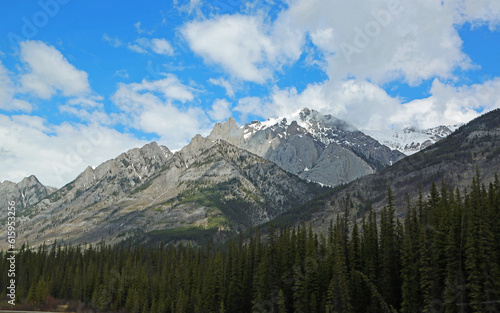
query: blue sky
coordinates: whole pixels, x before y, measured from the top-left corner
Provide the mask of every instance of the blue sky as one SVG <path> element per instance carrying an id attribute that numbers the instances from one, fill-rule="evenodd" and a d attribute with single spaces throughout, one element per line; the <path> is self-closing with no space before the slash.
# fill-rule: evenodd
<path id="1" fill-rule="evenodd" d="M 214 124 L 234 115 L 240 125 L 252 120 L 287 115 L 306 106 L 342 118 L 367 133 L 411 126 L 422 128 L 466 122 L 484 112 L 500 107 L 500 3 L 495 0 L 412 1 L 402 0 L 360 0 L 348 2 L 337 0 L 253 1 L 226 0 L 156 1 L 109 1 L 41 0 L 39 1 L 0 1 L 0 180 L 18 181 L 33 173 L 44 183 L 59 187 L 74 178 L 88 165 L 95 166 L 127 150 L 154 140 L 173 149 L 179 149 L 198 133 L 206 136 Z"/>

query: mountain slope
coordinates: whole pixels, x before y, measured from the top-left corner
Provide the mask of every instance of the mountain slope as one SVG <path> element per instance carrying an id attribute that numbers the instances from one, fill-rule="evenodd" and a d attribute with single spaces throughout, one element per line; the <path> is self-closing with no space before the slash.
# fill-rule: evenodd
<path id="1" fill-rule="evenodd" d="M 496 174 L 500 172 L 500 110 L 497 109 L 477 118 L 444 139 L 421 151 L 405 158 L 378 173 L 366 176 L 332 191 L 322 199 L 316 199 L 313 203 L 309 203 L 288 212 L 278 219 L 283 222 L 311 221 L 318 230 L 326 231 L 330 219 L 334 219 L 337 213 L 345 211 L 345 200 L 349 199 L 348 207 L 352 216 L 358 217 L 372 205 L 377 211 L 386 205 L 387 186 L 391 187 L 394 194 L 396 207 L 402 208 L 406 207 L 406 194 L 413 202 L 418 198 L 419 188 L 424 192 L 428 191 L 434 181 L 439 184 L 442 180 L 449 188 L 464 188 L 468 186 L 476 174 L 476 169 L 480 172 L 482 181 L 487 184 L 493 181 Z M 406 212 L 396 212 L 402 216 Z"/>
<path id="2" fill-rule="evenodd" d="M 394 163 L 405 155 L 392 150 L 370 137 L 364 134 L 345 122 L 330 115 L 323 115 L 316 111 L 306 108 L 287 118 L 280 118 L 270 119 L 264 122 L 252 122 L 239 128 L 233 118 L 228 119 L 225 123 L 216 124 L 208 138 L 213 140 L 222 139 L 258 155 L 277 164 L 284 169 L 305 179 L 332 186 L 349 182 L 364 175 L 373 173 Z"/>
<path id="3" fill-rule="evenodd" d="M 368 132 L 369 135 L 376 139 L 382 144 L 399 151 L 406 155 L 410 155 L 426 148 L 450 135 L 454 131 L 463 124 L 456 124 L 458 125 L 441 126 L 425 129 L 419 129 L 412 127 L 408 127 L 401 130 L 395 130 L 388 134 L 384 132 L 375 132 L 377 131 Z"/>
<path id="4" fill-rule="evenodd" d="M 305 182 L 298 177 L 283 170 L 273 163 L 223 141 L 213 141 L 197 135 L 185 148 L 174 154 L 153 142 L 140 149 L 134 149 L 93 169 L 89 167 L 73 181 L 25 212 L 22 221 L 20 240 L 34 244 L 56 240 L 68 243 L 92 243 L 104 239 L 112 243 L 129 238 L 144 240 L 155 238 L 167 239 L 173 232 L 197 230 L 203 231 L 240 230 L 266 222 L 296 205 L 307 201 L 323 190 L 318 185 Z"/>
<path id="5" fill-rule="evenodd" d="M 20 213 L 27 207 L 33 205 L 57 190 L 57 188 L 47 187 L 40 183 L 35 176 L 31 175 L 31 176 L 25 178 L 17 184 L 9 181 L 4 181 L 0 183 L 0 199 L 2 199 L 6 202 L 14 201 L 16 204 L 16 211 Z"/>

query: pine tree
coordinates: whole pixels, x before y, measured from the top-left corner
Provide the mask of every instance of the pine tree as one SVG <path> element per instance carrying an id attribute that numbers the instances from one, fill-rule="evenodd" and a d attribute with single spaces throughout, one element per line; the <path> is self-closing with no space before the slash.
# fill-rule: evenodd
<path id="1" fill-rule="evenodd" d="M 400 302 L 399 295 L 400 286 L 399 285 L 399 270 L 400 270 L 398 253 L 397 249 L 397 243 L 395 226 L 394 207 L 393 203 L 394 199 L 390 186 L 388 189 L 388 205 L 382 209 L 380 225 L 380 279 L 379 281 L 380 291 L 386 302 L 393 306 L 397 307 Z"/>
<path id="2" fill-rule="evenodd" d="M 421 304 L 420 297 L 419 280 L 420 282 L 419 267 L 418 237 L 414 235 L 417 234 L 419 227 L 416 210 L 414 207 L 411 207 L 409 197 L 407 197 L 408 207 L 407 213 L 405 217 L 401 259 L 402 268 L 401 272 L 402 282 L 402 300 L 401 311 L 404 313 L 417 313 Z"/>
<path id="3" fill-rule="evenodd" d="M 342 312 L 347 313 L 352 312 L 352 308 L 350 294 L 348 279 L 347 267 L 344 260 L 342 248 L 338 246 L 336 251 L 334 253 L 334 260 L 333 277 L 330 283 L 328 290 L 328 298 L 327 303 L 326 312 Z"/>

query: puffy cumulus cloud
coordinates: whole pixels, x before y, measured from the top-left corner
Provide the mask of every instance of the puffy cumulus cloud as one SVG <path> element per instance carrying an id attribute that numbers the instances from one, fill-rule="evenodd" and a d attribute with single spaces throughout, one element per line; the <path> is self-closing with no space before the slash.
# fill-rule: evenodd
<path id="1" fill-rule="evenodd" d="M 234 97 L 234 90 L 232 84 L 228 81 L 223 78 L 213 79 L 215 78 L 210 78 L 209 81 L 212 84 L 218 86 L 223 87 L 226 91 L 227 96 L 232 97 Z"/>
<path id="2" fill-rule="evenodd" d="M 208 122 L 202 109 L 194 107 L 182 110 L 171 104 L 165 104 L 161 105 L 153 105 L 146 110 L 140 113 L 136 120 L 140 126 L 142 130 L 151 133 L 155 133 L 161 136 L 161 141 L 165 143 L 169 148 L 178 149 L 186 145 L 193 136 L 198 133 L 206 133 L 201 127 Z"/>
<path id="3" fill-rule="evenodd" d="M 21 43 L 20 56 L 22 62 L 25 63 L 27 72 L 21 75 L 20 80 L 24 91 L 33 93 L 43 99 L 49 99 L 59 91 L 65 96 L 78 96 L 86 94 L 91 92 L 88 80 L 88 73 L 77 69 L 72 65 L 68 61 L 57 49 L 40 41 L 26 41 Z"/>
<path id="4" fill-rule="evenodd" d="M 262 105 L 261 112 L 271 113 L 278 116 L 287 116 L 306 107 L 319 111 L 326 114 L 331 114 L 348 122 L 354 126 L 361 129 L 378 129 L 387 126 L 387 114 L 397 108 L 399 104 L 398 100 L 391 97 L 381 88 L 371 83 L 360 80 L 350 80 L 340 83 L 329 81 L 322 83 L 312 84 L 308 85 L 306 89 L 300 93 L 294 88 L 279 89 L 275 88 L 267 103 Z"/>
<path id="5" fill-rule="evenodd" d="M 452 77 L 455 70 L 472 68 L 471 60 L 462 52 L 462 41 L 455 26 L 469 22 L 474 25 L 487 23 L 492 29 L 500 24 L 500 3 L 496 0 L 451 0 L 447 1 L 369 0 L 350 1 L 332 0 L 298 0 L 289 2 L 288 8 L 280 12 L 274 21 L 250 15 L 217 15 L 208 19 L 198 20 L 188 23 L 181 28 L 181 32 L 194 52 L 202 56 L 207 63 L 217 64 L 234 77 L 247 81 L 262 83 L 272 77 L 274 72 L 284 65 L 296 62 L 302 53 L 310 50 L 304 39 L 308 38 L 320 54 L 306 58 L 310 64 L 321 64 L 331 80 L 341 81 L 353 78 L 367 80 L 379 85 L 396 80 L 402 80 L 412 85 L 418 85 L 421 81 L 436 78 L 447 79 Z"/>
<path id="6" fill-rule="evenodd" d="M 474 26 L 483 25 L 488 25 L 492 30 L 497 29 L 500 24 L 500 2 L 495 0 L 450 0 L 445 2 L 451 7 L 455 9 L 457 23 L 470 23 Z"/>
<path id="7" fill-rule="evenodd" d="M 128 44 L 128 48 L 132 51 L 139 53 L 146 53 L 149 51 L 159 54 L 167 56 L 171 56 L 174 54 L 174 50 L 170 43 L 166 39 L 160 38 L 155 38 L 151 39 L 145 38 L 140 38 L 135 41 L 136 42 Z"/>
<path id="8" fill-rule="evenodd" d="M 298 0 L 289 3 L 289 7 L 264 29 L 273 29 L 268 38 L 285 46 L 302 48 L 308 54 L 305 58 L 308 64 L 320 65 L 328 75 L 328 79 L 321 83 L 313 83 L 300 93 L 294 88 L 275 88 L 266 99 L 246 98 L 240 100 L 233 110 L 245 116 L 251 114 L 266 118 L 274 115 L 285 116 L 306 107 L 333 114 L 364 130 L 385 130 L 395 127 L 413 126 L 426 127 L 464 122 L 478 115 L 477 111 L 488 110 L 499 106 L 493 97 L 499 90 L 496 80 L 479 85 L 457 87 L 439 81 L 450 81 L 457 69 L 470 69 L 475 66 L 462 50 L 462 41 L 456 29 L 457 25 L 470 23 L 474 26 L 488 24 L 491 29 L 499 25 L 500 2 L 493 0 L 481 0 L 477 2 L 466 0 L 452 1 L 362 0 L 354 2 L 335 0 Z M 184 34 L 192 27 L 195 35 L 189 40 L 193 50 L 207 59 L 222 65 L 234 74 L 238 69 L 232 69 L 228 60 L 216 60 L 210 43 L 224 43 L 225 33 L 212 25 L 220 26 L 230 17 L 224 16 L 186 26 Z M 385 83 L 393 81 L 405 82 L 413 86 L 430 79 L 434 79 L 430 97 L 405 103 L 400 99 L 390 97 L 383 88 Z M 478 90 L 486 88 L 491 99 L 478 101 Z M 311 43 L 304 45 L 297 44 L 296 38 L 307 36 Z M 261 77 L 276 69 L 269 65 L 261 72 Z M 192 40 L 209 34 L 205 43 Z M 239 70 L 253 66 L 253 62 L 247 62 Z"/>
<path id="9" fill-rule="evenodd" d="M 272 26 L 266 26 L 262 18 L 254 16 L 237 15 L 223 15 L 203 21 L 194 21 L 187 24 L 180 30 L 187 40 L 191 49 L 204 58 L 205 62 L 221 66 L 234 77 L 246 81 L 262 83 L 271 78 L 274 71 L 284 64 L 290 63 L 298 59 L 301 53 L 301 46 L 303 41 L 302 34 L 295 32 L 284 23 L 274 30 Z M 287 30 L 286 35 L 279 32 Z M 285 41 L 284 35 L 289 36 Z"/>
<path id="10" fill-rule="evenodd" d="M 353 2 L 336 0 L 300 0 L 293 3 L 290 7 L 280 18 L 293 21 L 296 28 L 309 34 L 312 43 L 322 51 L 327 62 L 326 71 L 330 79 L 341 80 L 352 77 L 359 79 L 366 79 L 379 84 L 398 79 L 402 79 L 411 84 L 417 84 L 422 80 L 438 77 L 449 78 L 457 67 L 470 68 L 470 59 L 461 51 L 462 42 L 455 28 L 455 10 L 440 1 L 372 0 L 362 0 Z"/>
<path id="11" fill-rule="evenodd" d="M 126 150 L 144 145 L 146 142 L 137 139 L 130 135 L 121 133 L 115 130 L 94 124 L 88 125 L 77 124 L 73 125 L 66 123 L 59 125 L 52 125 L 42 118 L 34 116 L 22 115 L 6 116 L 0 114 L 0 153 L 2 160 L 0 164 L 0 170 L 3 179 L 17 182 L 30 175 L 34 174 L 43 184 L 56 187 L 60 187 L 72 180 L 88 166 L 96 166 L 109 159 L 114 158 Z"/>
<path id="12" fill-rule="evenodd" d="M 231 112 L 231 104 L 225 99 L 216 99 L 213 103 L 210 110 L 209 109 L 208 114 L 213 121 L 220 121 L 225 120 L 230 117 L 231 117 L 232 113 Z"/>
<path id="13" fill-rule="evenodd" d="M 185 105 L 179 106 L 179 103 L 184 103 L 193 100 L 195 90 L 181 83 L 175 75 L 169 74 L 166 78 L 159 80 L 152 81 L 144 80 L 140 83 L 120 84 L 117 90 L 111 99 L 120 109 L 125 124 L 136 129 L 161 136 L 161 142 L 166 144 L 169 148 L 177 149 L 185 145 L 197 132 L 202 132 L 204 125 L 208 123 L 208 119 L 202 109 L 195 107 L 190 107 Z"/>
<path id="14" fill-rule="evenodd" d="M 20 111 L 31 112 L 32 108 L 31 104 L 29 102 L 15 98 L 17 88 L 12 81 L 9 73 L 0 60 L 0 109 L 11 111 Z"/>
<path id="15" fill-rule="evenodd" d="M 459 123 L 465 123 L 481 114 L 477 112 L 486 112 L 500 107 L 500 77 L 480 84 L 476 84 L 469 86 L 462 86 L 458 87 L 448 84 L 443 83 L 437 79 L 434 80 L 430 91 L 431 96 L 427 98 L 415 100 L 404 104 L 390 115 L 389 121 L 395 125 L 399 125 L 399 127 L 412 126 L 416 126 L 422 128 L 427 128 L 442 125 L 453 125 Z"/>
<path id="16" fill-rule="evenodd" d="M 400 99 L 391 97 L 385 90 L 374 84 L 361 80 L 349 80 L 341 83 L 330 81 L 308 85 L 306 89 L 299 93 L 295 88 L 288 88 L 280 89 L 275 87 L 272 93 L 267 99 L 253 98 L 244 98 L 240 100 L 234 110 L 246 115 L 251 114 L 266 118 L 273 116 L 281 116 L 286 117 L 305 107 L 311 108 L 326 114 L 331 114 L 348 122 L 359 129 L 370 133 L 374 131 L 386 132 L 393 128 L 400 129 L 410 126 L 421 128 L 427 128 L 442 125 L 452 125 L 460 123 L 465 123 L 485 112 L 495 109 L 500 107 L 500 77 L 483 83 L 459 87 L 444 83 L 437 79 L 433 81 L 429 97 L 415 100 L 405 103 Z"/>

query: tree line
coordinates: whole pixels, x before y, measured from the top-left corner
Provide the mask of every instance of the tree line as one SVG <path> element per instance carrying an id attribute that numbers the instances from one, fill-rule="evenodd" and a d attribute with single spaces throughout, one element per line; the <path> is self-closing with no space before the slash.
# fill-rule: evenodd
<path id="1" fill-rule="evenodd" d="M 462 192 L 433 184 L 428 197 L 419 196 L 415 203 L 408 201 L 407 208 L 394 208 L 392 190 L 388 189 L 387 205 L 378 214 L 371 208 L 359 222 L 353 221 L 347 210 L 330 223 L 328 234 L 318 234 L 308 225 L 271 227 L 263 234 L 258 229 L 248 238 L 232 238 L 225 246 L 215 246 L 210 241 L 198 247 L 188 245 L 150 246 L 127 244 L 110 246 L 103 243 L 89 247 L 52 245 L 33 249 L 23 246 L 17 256 L 17 301 L 42 306 L 49 298 L 79 300 L 97 312 L 269 312 L 285 313 L 356 312 L 448 312 L 500 312 L 500 183 L 498 177 L 486 187 L 477 174 L 469 189 Z M 0 273 L 7 273 L 8 265 L 6 252 L 0 252 Z M 7 286 L 7 275 L 0 275 L 1 286 Z M 396 212 L 405 212 L 404 218 L 396 218 Z"/>

